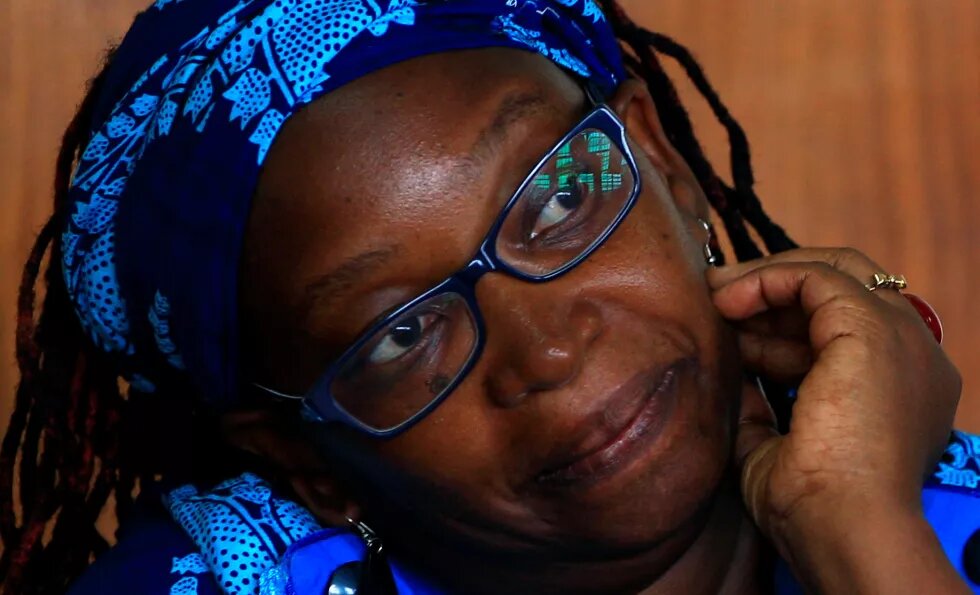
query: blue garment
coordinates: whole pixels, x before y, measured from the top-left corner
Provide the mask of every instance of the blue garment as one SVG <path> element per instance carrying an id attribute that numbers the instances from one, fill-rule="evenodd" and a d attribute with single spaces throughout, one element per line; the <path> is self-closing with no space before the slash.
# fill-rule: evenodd
<path id="1" fill-rule="evenodd" d="M 255 475 L 246 473 L 202 493 L 191 484 L 171 491 L 164 496 L 164 501 L 173 517 L 198 546 L 202 558 L 212 571 L 219 585 L 228 593 L 243 593 L 254 592 L 263 572 L 275 565 L 290 545 L 320 530 L 320 526 L 309 512 L 296 503 L 276 496 L 268 485 Z"/>
<path id="2" fill-rule="evenodd" d="M 315 520 L 298 505 L 277 497 L 267 485 L 254 475 L 246 474 L 203 493 L 189 486 L 170 492 L 164 499 L 170 510 L 169 520 L 160 507 L 155 515 L 141 514 L 121 531 L 119 545 L 98 560 L 74 586 L 69 595 L 91 595 L 120 592 L 151 595 L 207 595 L 260 593 L 264 595 L 320 595 L 334 570 L 344 563 L 363 559 L 366 551 L 358 535 L 344 530 L 319 528 Z M 941 462 L 923 489 L 923 508 L 952 564 L 962 576 L 968 577 L 963 554 L 966 541 L 980 530 L 980 437 L 955 432 Z M 400 595 L 450 595 L 433 582 L 392 559 L 392 569 Z M 776 595 L 799 595 L 803 592 L 784 563 L 775 570 Z M 974 593 L 980 594 L 980 585 L 966 579 Z"/>
<path id="3" fill-rule="evenodd" d="M 514 48 L 538 53 L 609 95 L 625 77 L 618 41 L 593 0 L 160 0 L 137 18 L 114 57 L 91 124 L 92 136 L 78 163 L 69 196 L 74 209 L 62 236 L 64 278 L 84 328 L 101 349 L 118 356 L 125 375 L 136 389 L 150 393 L 167 374 L 184 373 L 214 406 L 231 405 L 237 394 L 238 268 L 246 220 L 262 163 L 283 123 L 302 106 L 365 74 L 410 58 L 450 50 L 490 47 Z"/>
<path id="4" fill-rule="evenodd" d="M 115 594 L 138 595 L 222 595 L 210 567 L 205 561 L 197 545 L 164 508 L 159 492 L 153 488 L 144 487 L 142 495 L 117 532 L 117 544 L 99 557 L 71 586 L 68 593 L 72 595 L 98 595 Z"/>

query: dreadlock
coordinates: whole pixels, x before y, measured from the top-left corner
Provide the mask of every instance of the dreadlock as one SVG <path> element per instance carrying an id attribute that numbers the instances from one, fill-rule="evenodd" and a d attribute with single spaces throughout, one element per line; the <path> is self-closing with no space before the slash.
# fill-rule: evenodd
<path id="1" fill-rule="evenodd" d="M 74 166 L 89 140 L 89 131 L 111 62 L 110 52 L 65 133 L 56 164 L 53 214 L 40 231 L 25 266 L 18 296 L 16 355 L 20 377 L 14 409 L 0 449 L 0 539 L 3 543 L 0 570 L 3 594 L 61 593 L 108 544 L 95 525 L 111 496 L 115 497 L 117 517 L 123 518 L 132 504 L 134 491 L 160 478 L 221 479 L 242 463 L 238 455 L 216 442 L 212 419 L 194 408 L 190 386 L 164 380 L 165 398 L 151 398 L 130 388 L 125 396 L 121 391 L 117 367 L 88 340 L 70 302 L 62 272 L 60 235 L 70 211 L 68 196 Z M 722 223 L 738 260 L 762 256 L 748 229 L 753 228 L 769 253 L 797 247 L 766 214 L 755 191 L 749 147 L 744 131 L 724 105 L 689 51 L 668 37 L 637 26 L 615 0 L 598 0 L 625 50 L 626 68 L 647 83 L 668 138 L 692 169 Z M 731 186 L 716 174 L 695 137 L 691 121 L 659 59 L 668 56 L 681 66 L 727 132 L 731 149 Z M 36 311 L 38 280 L 46 258 L 45 293 L 39 316 Z M 165 435 L 187 435 L 183 452 L 176 453 Z M 202 453 L 213 453 L 205 462 Z"/>
<path id="2" fill-rule="evenodd" d="M 698 63 L 686 48 L 663 34 L 653 32 L 634 24 L 616 0 L 599 0 L 617 36 L 629 51 L 624 57 L 628 69 L 646 82 L 657 107 L 662 124 L 669 139 L 691 168 L 724 226 L 736 256 L 740 261 L 762 256 L 762 250 L 754 242 L 748 230 L 750 225 L 762 240 L 767 251 L 771 253 L 783 251 L 797 247 L 781 228 L 770 220 L 755 192 L 750 150 L 745 132 L 722 102 Z M 729 185 L 716 174 L 695 136 L 691 122 L 672 82 L 663 68 L 658 53 L 676 60 L 708 103 L 714 115 L 726 130 L 730 146 L 730 163 L 733 185 Z"/>
<path id="3" fill-rule="evenodd" d="M 34 581 L 33 573 L 47 562 L 57 562 L 48 568 L 60 568 L 66 577 L 78 573 L 88 561 L 88 554 L 104 550 L 107 542 L 94 530 L 94 520 L 116 482 L 114 475 L 117 453 L 115 435 L 120 396 L 114 376 L 108 371 L 106 360 L 93 350 L 84 349 L 84 337 L 69 301 L 60 269 L 60 244 L 56 239 L 66 216 L 71 169 L 85 136 L 97 91 L 105 77 L 105 70 L 92 83 L 93 92 L 88 94 L 66 131 L 57 161 L 54 198 L 54 213 L 38 235 L 26 265 L 19 292 L 16 337 L 16 356 L 21 379 L 15 395 L 15 407 L 0 449 L 0 533 L 5 547 L 0 563 L 5 592 L 27 592 Z M 41 317 L 35 318 L 36 287 L 45 253 L 50 253 L 45 277 L 47 288 Z M 51 520 L 58 512 L 58 520 L 51 529 L 47 548 L 42 543 Z M 18 526 L 14 498 L 19 494 L 21 522 Z M 15 464 L 20 462 L 15 482 Z"/>

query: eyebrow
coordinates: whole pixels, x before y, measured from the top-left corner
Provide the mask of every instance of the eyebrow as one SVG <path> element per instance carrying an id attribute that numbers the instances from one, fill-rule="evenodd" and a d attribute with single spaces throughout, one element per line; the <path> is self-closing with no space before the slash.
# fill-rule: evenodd
<path id="1" fill-rule="evenodd" d="M 519 121 L 547 111 L 549 106 L 548 100 L 541 92 L 522 90 L 513 92 L 505 96 L 501 101 L 492 120 L 480 133 L 470 151 L 470 157 L 478 160 L 486 156 L 487 152 L 493 152 L 497 146 L 506 136 L 510 128 Z"/>
<path id="2" fill-rule="evenodd" d="M 398 245 L 390 245 L 385 247 L 361 253 L 346 260 L 336 268 L 311 280 L 304 289 L 303 310 L 308 313 L 316 306 L 326 307 L 325 304 L 329 304 L 354 288 L 360 279 L 386 264 L 390 259 L 402 246 Z"/>

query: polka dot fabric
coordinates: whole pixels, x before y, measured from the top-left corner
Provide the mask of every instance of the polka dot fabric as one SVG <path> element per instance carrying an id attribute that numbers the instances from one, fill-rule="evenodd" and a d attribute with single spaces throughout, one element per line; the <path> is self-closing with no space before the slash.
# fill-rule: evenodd
<path id="1" fill-rule="evenodd" d="M 273 567 L 291 544 L 319 530 L 319 526 L 310 513 L 294 503 L 274 497 L 271 488 L 255 475 L 246 474 L 225 482 L 206 492 L 200 492 L 192 486 L 186 486 L 168 493 L 166 503 L 172 515 L 200 549 L 202 559 L 214 575 L 219 586 L 228 594 L 246 594 L 258 592 L 259 580 L 263 572 Z"/>
<path id="2" fill-rule="evenodd" d="M 114 259 L 115 245 L 113 231 L 108 231 L 93 242 L 86 259 L 78 269 L 78 277 L 69 279 L 69 289 L 75 292 L 78 308 L 89 313 L 89 317 L 83 318 L 83 327 L 99 342 L 99 346 L 107 351 L 122 351 L 128 348 L 123 338 L 128 330 L 128 321 L 125 315 L 125 304 L 114 281 L 115 275 Z M 97 215 L 93 218 L 97 221 L 102 217 Z"/>
<path id="3" fill-rule="evenodd" d="M 282 68 L 296 95 L 301 96 L 310 83 L 319 83 L 326 75 L 324 68 L 359 32 L 364 31 L 375 17 L 367 6 L 358 0 L 334 1 L 320 0 L 304 3 L 286 17 L 275 29 L 273 40 L 280 56 Z"/>
<path id="4" fill-rule="evenodd" d="M 62 237 L 63 268 L 68 289 L 86 331 L 103 350 L 118 355 L 121 371 L 142 390 L 153 390 L 167 374 L 185 374 L 200 394 L 218 409 L 235 405 L 241 376 L 238 366 L 238 266 L 249 208 L 262 166 L 282 126 L 300 107 L 363 75 L 407 59 L 438 52 L 485 47 L 505 47 L 540 53 L 577 77 L 590 79 L 601 92 L 611 93 L 625 74 L 617 40 L 593 0 L 159 0 L 136 20 L 114 57 L 93 120 L 93 127 L 72 179 L 70 216 Z"/>

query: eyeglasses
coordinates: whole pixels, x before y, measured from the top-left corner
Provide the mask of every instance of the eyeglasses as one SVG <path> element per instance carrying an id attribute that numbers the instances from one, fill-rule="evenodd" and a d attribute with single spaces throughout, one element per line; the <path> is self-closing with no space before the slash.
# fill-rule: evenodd
<path id="1" fill-rule="evenodd" d="M 500 272 L 534 284 L 554 280 L 583 262 L 610 237 L 635 204 L 642 186 L 635 159 L 628 145 L 624 125 L 607 105 L 599 105 L 569 132 L 538 163 L 503 208 L 477 251 L 464 268 L 395 310 L 365 332 L 324 372 L 303 399 L 308 417 L 321 422 L 340 422 L 378 438 L 390 438 L 411 428 L 449 396 L 478 361 L 486 341 L 486 327 L 475 296 L 475 284 L 488 272 Z"/>

